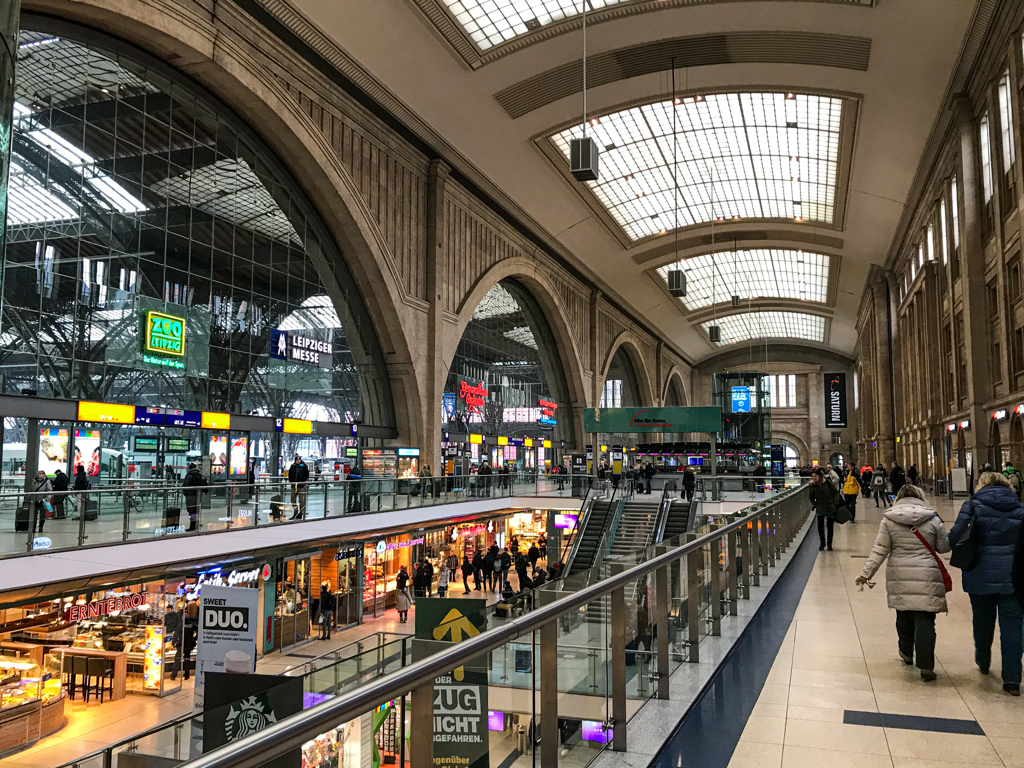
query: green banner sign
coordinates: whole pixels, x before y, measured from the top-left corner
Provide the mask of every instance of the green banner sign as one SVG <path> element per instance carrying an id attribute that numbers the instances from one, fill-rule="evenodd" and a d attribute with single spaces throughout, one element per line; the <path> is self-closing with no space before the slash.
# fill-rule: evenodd
<path id="1" fill-rule="evenodd" d="M 433 767 L 438 768 L 488 768 L 489 759 L 487 654 L 434 679 Z M 417 644 L 424 646 L 438 641 L 458 643 L 480 634 L 486 627 L 485 611 L 487 601 L 480 599 L 420 598 L 416 600 L 415 627 Z M 414 659 L 422 649 L 414 646 Z"/>
<path id="2" fill-rule="evenodd" d="M 720 406 L 699 407 L 608 408 L 584 409 L 584 431 L 590 433 L 678 433 L 691 432 L 707 433 L 722 431 L 722 415 Z"/>

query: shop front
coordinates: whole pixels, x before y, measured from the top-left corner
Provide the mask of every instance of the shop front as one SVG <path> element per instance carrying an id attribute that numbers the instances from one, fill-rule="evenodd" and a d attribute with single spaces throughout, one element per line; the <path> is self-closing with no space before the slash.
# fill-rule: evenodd
<path id="1" fill-rule="evenodd" d="M 386 609 L 394 607 L 397 588 L 397 576 L 403 565 L 411 576 L 413 572 L 413 563 L 418 560 L 425 537 L 421 532 L 415 535 L 403 534 L 365 543 L 363 549 L 363 613 L 374 616 L 381 615 Z"/>
<path id="2" fill-rule="evenodd" d="M 546 533 L 546 521 L 547 515 L 545 511 L 537 510 L 515 513 L 507 520 L 505 528 L 506 540 L 511 547 L 513 541 L 517 542 L 519 551 L 525 553 L 534 545 L 541 549 L 542 539 Z"/>

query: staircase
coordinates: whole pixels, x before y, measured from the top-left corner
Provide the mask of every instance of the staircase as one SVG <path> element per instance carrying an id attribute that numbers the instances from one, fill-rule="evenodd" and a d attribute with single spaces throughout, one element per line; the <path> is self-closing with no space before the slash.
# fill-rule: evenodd
<path id="1" fill-rule="evenodd" d="M 692 507 L 692 503 L 681 499 L 674 499 L 669 506 L 661 541 L 666 541 L 675 538 L 688 530 L 690 519 L 690 514 Z"/>
<path id="2" fill-rule="evenodd" d="M 578 535 L 579 539 L 574 556 L 567 572 L 567 576 L 587 570 L 593 567 L 598 557 L 598 548 L 604 537 L 605 529 L 609 524 L 618 506 L 619 501 L 612 498 L 598 497 L 594 502 L 584 528 Z"/>
<path id="3" fill-rule="evenodd" d="M 652 495 L 642 499 L 634 498 L 625 502 L 608 551 L 609 557 L 619 557 L 643 550 L 652 543 L 657 525 L 661 497 Z"/>

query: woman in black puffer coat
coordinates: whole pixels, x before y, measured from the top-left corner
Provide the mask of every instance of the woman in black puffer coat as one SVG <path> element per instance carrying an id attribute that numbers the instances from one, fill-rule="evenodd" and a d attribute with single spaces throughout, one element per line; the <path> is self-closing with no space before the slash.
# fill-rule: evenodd
<path id="1" fill-rule="evenodd" d="M 1024 507 L 1003 475 L 993 472 L 985 472 L 980 476 L 974 497 L 965 502 L 949 535 L 950 542 L 954 547 L 966 533 L 970 518 L 974 518 L 972 537 L 978 540 L 978 561 L 971 570 L 963 572 L 963 589 L 969 594 L 972 605 L 976 663 L 982 674 L 988 674 L 991 660 L 991 648 L 997 616 L 1000 624 L 1001 670 L 1004 691 L 1019 697 L 1022 672 L 1022 627 L 1024 620 L 1021 603 L 1015 593 L 1012 581 L 1013 561 L 1024 518 Z"/>

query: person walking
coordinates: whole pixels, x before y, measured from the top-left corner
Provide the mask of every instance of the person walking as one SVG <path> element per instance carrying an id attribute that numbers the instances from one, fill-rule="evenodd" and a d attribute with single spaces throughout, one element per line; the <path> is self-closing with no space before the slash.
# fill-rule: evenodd
<path id="1" fill-rule="evenodd" d="M 337 602 L 336 598 L 331 590 L 329 581 L 324 581 L 321 586 L 320 601 L 320 640 L 330 640 L 334 616 L 336 610 Z"/>
<path id="2" fill-rule="evenodd" d="M 923 681 L 930 682 L 936 679 L 934 654 L 936 641 L 935 614 L 947 611 L 943 570 L 937 553 L 949 552 L 951 548 L 945 527 L 936 512 L 927 504 L 923 491 L 914 485 L 904 485 L 892 506 L 884 512 L 872 551 L 855 583 L 860 586 L 868 582 L 887 559 L 886 582 L 888 606 L 895 611 L 899 657 L 908 665 L 916 663 Z"/>
<path id="3" fill-rule="evenodd" d="M 851 522 L 855 522 L 856 510 L 856 506 L 861 487 L 856 471 L 850 471 L 847 475 L 842 488 L 843 494 L 851 514 Z"/>
<path id="4" fill-rule="evenodd" d="M 476 549 L 472 563 L 474 570 L 474 577 L 475 591 L 480 591 L 482 582 L 484 587 L 489 589 L 490 580 L 493 578 L 493 556 L 489 551 L 487 555 L 481 555 L 481 551 Z"/>
<path id="5" fill-rule="evenodd" d="M 470 575 L 474 574 L 474 569 L 473 565 L 469 559 L 468 555 L 465 555 L 461 566 L 461 570 L 463 578 L 464 588 L 464 594 L 468 595 L 470 592 L 468 581 Z M 477 589 L 479 589 L 479 585 L 477 584 Z"/>
<path id="6" fill-rule="evenodd" d="M 918 485 L 919 474 L 916 465 L 912 463 L 906 472 L 906 476 L 909 483 L 913 485 Z"/>
<path id="7" fill-rule="evenodd" d="M 683 487 L 686 501 L 692 501 L 694 494 L 696 479 L 695 473 L 691 467 L 687 466 L 683 473 Z"/>
<path id="8" fill-rule="evenodd" d="M 421 565 L 421 571 L 423 578 L 423 583 L 425 590 L 426 596 L 430 598 L 433 584 L 434 568 L 432 564 L 428 559 L 424 558 Z"/>
<path id="9" fill-rule="evenodd" d="M 536 564 L 540 556 L 540 551 L 536 544 L 531 544 L 527 552 L 527 557 L 530 563 L 531 571 L 536 569 Z"/>
<path id="10" fill-rule="evenodd" d="M 432 495 L 432 490 L 430 480 L 432 476 L 432 472 L 429 464 L 424 464 L 419 472 L 421 498 L 425 499 L 428 495 Z"/>
<path id="11" fill-rule="evenodd" d="M 310 475 L 308 466 L 297 453 L 287 473 L 287 480 L 291 485 L 291 503 L 293 510 L 292 520 L 301 519 L 305 516 L 307 497 L 307 486 Z"/>
<path id="12" fill-rule="evenodd" d="M 826 465 L 825 470 L 825 476 L 832 484 L 835 488 L 841 488 L 842 484 L 841 478 L 835 469 L 830 465 Z"/>
<path id="13" fill-rule="evenodd" d="M 410 595 L 407 587 L 397 588 L 396 597 L 396 607 L 399 614 L 400 623 L 407 623 L 408 616 L 408 612 L 413 601 Z"/>
<path id="14" fill-rule="evenodd" d="M 871 484 L 873 472 L 871 466 L 866 465 L 861 469 L 859 481 L 862 488 L 863 495 L 867 498 L 871 498 L 872 492 Z"/>
<path id="15" fill-rule="evenodd" d="M 819 551 L 825 550 L 826 546 L 830 552 L 833 547 L 833 540 L 835 513 L 839 506 L 845 502 L 840 492 L 827 477 L 824 469 L 815 467 L 811 475 L 810 502 L 816 516 L 820 544 Z"/>
<path id="16" fill-rule="evenodd" d="M 880 467 L 873 471 L 871 485 L 877 509 L 879 505 L 880 500 L 883 508 L 889 506 L 887 491 L 887 478 L 884 468 Z"/>
<path id="17" fill-rule="evenodd" d="M 1005 476 L 995 472 L 985 472 L 980 477 L 973 497 L 964 503 L 949 534 L 950 543 L 955 547 L 970 529 L 970 537 L 977 542 L 977 559 L 975 565 L 962 573 L 963 589 L 971 599 L 976 664 L 983 675 L 990 673 L 991 649 L 997 617 L 1000 629 L 1001 670 L 1003 689 L 1013 696 L 1019 696 L 1022 671 L 1022 630 L 1024 619 L 1021 603 L 1015 592 L 1012 576 L 1015 554 L 1024 518 L 1024 506 L 1017 497 Z"/>
<path id="18" fill-rule="evenodd" d="M 208 493 L 207 482 L 195 463 L 190 463 L 183 484 L 183 494 L 190 521 L 187 531 L 194 531 L 198 530 L 199 500 L 200 493 Z"/>
<path id="19" fill-rule="evenodd" d="M 396 588 L 398 591 L 407 587 L 409 580 L 409 574 L 405 565 L 401 565 L 396 576 Z"/>
<path id="20" fill-rule="evenodd" d="M 438 574 L 437 591 L 438 597 L 442 598 L 446 597 L 449 580 L 449 570 L 445 567 L 441 567 Z"/>
<path id="21" fill-rule="evenodd" d="M 31 502 L 33 511 L 34 525 L 30 528 L 42 533 L 46 515 L 46 507 L 53 509 L 52 503 L 48 497 L 44 495 L 52 492 L 52 485 L 44 470 L 39 469 L 28 490 L 33 494 Z"/>
<path id="22" fill-rule="evenodd" d="M 504 569 L 504 565 L 501 554 L 495 553 L 493 557 L 493 587 L 495 591 L 499 590 L 503 581 L 506 576 L 507 572 L 503 573 Z"/>
<path id="23" fill-rule="evenodd" d="M 1007 479 L 1011 488 L 1016 494 L 1019 500 L 1024 490 L 1024 477 L 1009 461 L 1005 466 L 1003 474 Z M 56 478 L 53 485 L 56 489 Z"/>
<path id="24" fill-rule="evenodd" d="M 906 483 L 906 473 L 896 460 L 894 461 L 889 474 L 889 481 L 892 495 L 897 495 L 902 488 Z"/>

